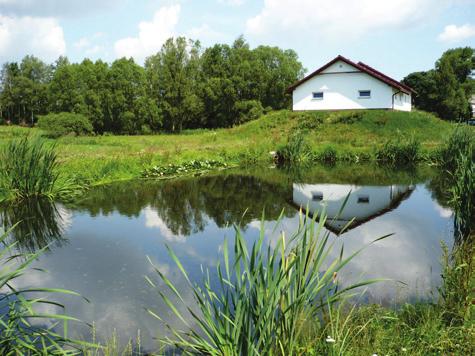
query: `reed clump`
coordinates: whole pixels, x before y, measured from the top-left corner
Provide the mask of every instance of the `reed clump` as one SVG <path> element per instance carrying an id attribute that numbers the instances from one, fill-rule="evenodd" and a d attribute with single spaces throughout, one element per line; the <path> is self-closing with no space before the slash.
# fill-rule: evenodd
<path id="1" fill-rule="evenodd" d="M 80 188 L 68 181 L 60 179 L 58 167 L 58 160 L 55 145 L 49 143 L 44 139 L 40 137 L 35 137 L 25 136 L 20 138 L 14 139 L 5 145 L 0 152 L 0 200 L 20 200 L 35 197 L 59 198 L 69 196 Z"/>
<path id="2" fill-rule="evenodd" d="M 461 152 L 470 160 L 475 161 L 475 133 L 471 130 L 467 129 L 466 125 L 461 125 L 456 127 L 436 154 L 438 164 L 445 169 L 451 170 L 456 169 Z"/>
<path id="3" fill-rule="evenodd" d="M 286 142 L 278 148 L 276 155 L 278 163 L 283 164 L 298 164 L 303 163 L 311 159 L 311 147 L 307 142 L 305 138 L 305 133 L 299 130 L 297 130 L 289 134 Z"/>
<path id="4" fill-rule="evenodd" d="M 228 355 L 292 355 L 298 351 L 298 341 L 304 329 L 304 320 L 311 320 L 317 324 L 323 309 L 338 302 L 357 288 L 376 282 L 378 280 L 368 280 L 339 289 L 338 277 L 341 270 L 361 250 L 343 258 L 343 248 L 335 261 L 328 258 L 334 243 L 329 240 L 329 232 L 323 229 L 327 216 L 321 215 L 318 220 L 303 215 L 298 229 L 289 239 L 282 233 L 273 247 L 265 243 L 265 229 L 262 221 L 259 239 L 250 246 L 243 236 L 239 228 L 235 227 L 234 254 L 230 254 L 227 240 L 223 246 L 223 264 L 218 264 L 217 271 L 219 282 L 218 288 L 212 288 L 208 270 L 204 274 L 204 279 L 201 286 L 192 282 L 176 255 L 169 249 L 170 254 L 190 287 L 199 310 L 194 310 L 187 305 L 181 293 L 158 267 L 154 267 L 162 283 L 168 287 L 168 293 L 164 291 L 163 286 L 149 278 L 147 279 L 170 309 L 183 324 L 184 329 L 166 325 L 173 335 L 160 340 L 165 344 L 178 349 L 187 354 Z M 163 321 L 161 316 L 150 310 L 152 315 Z M 184 306 L 189 315 L 179 312 Z"/>
<path id="5" fill-rule="evenodd" d="M 376 150 L 375 156 L 376 160 L 382 163 L 394 165 L 404 165 L 413 164 L 417 162 L 421 159 L 421 146 L 419 141 L 415 138 L 411 138 L 407 140 L 403 140 L 397 139 L 389 140 L 381 147 Z"/>

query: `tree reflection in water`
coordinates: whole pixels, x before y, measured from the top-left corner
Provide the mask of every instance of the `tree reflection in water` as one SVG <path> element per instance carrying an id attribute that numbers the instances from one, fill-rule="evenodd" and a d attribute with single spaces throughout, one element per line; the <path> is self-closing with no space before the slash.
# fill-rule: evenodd
<path id="1" fill-rule="evenodd" d="M 286 182 L 282 184 L 269 183 L 255 177 L 239 174 L 223 175 L 185 178 L 160 182 L 154 181 L 134 181 L 106 186 L 90 192 L 86 198 L 72 206 L 76 210 L 85 210 L 93 216 L 101 214 L 106 215 L 111 214 L 115 211 L 130 217 L 138 217 L 143 209 L 149 207 L 153 209 L 164 222 L 173 234 L 187 236 L 204 230 L 208 218 L 213 220 L 219 228 L 231 224 L 240 224 L 244 226 L 254 219 L 260 219 L 264 210 L 267 221 L 277 219 L 283 208 L 287 207 L 292 197 L 291 185 Z M 289 217 L 295 214 L 289 209 L 285 209 Z"/>
<path id="2" fill-rule="evenodd" d="M 67 241 L 63 236 L 64 231 L 69 223 L 69 213 L 63 206 L 55 203 L 48 199 L 29 199 L 23 201 L 5 205 L 0 207 L 0 221 L 3 228 L 6 232 L 16 224 L 15 228 L 10 233 L 10 238 L 17 243 L 16 248 L 22 252 L 34 252 L 47 246 L 55 245 L 59 246 Z"/>

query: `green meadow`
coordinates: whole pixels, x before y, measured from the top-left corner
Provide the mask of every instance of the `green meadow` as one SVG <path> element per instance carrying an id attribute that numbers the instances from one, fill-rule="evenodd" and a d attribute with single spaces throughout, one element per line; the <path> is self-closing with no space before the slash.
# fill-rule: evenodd
<path id="1" fill-rule="evenodd" d="M 328 112 L 306 113 L 293 112 L 284 110 L 269 113 L 256 120 L 233 128 L 186 130 L 179 134 L 166 134 L 127 136 L 106 135 L 96 136 L 68 136 L 48 140 L 56 145 L 62 174 L 78 183 L 87 184 L 99 184 L 113 181 L 140 177 L 144 170 L 151 167 L 185 163 L 194 160 L 215 160 L 223 162 L 230 166 L 272 162 L 271 151 L 278 151 L 281 146 L 285 145 L 293 133 L 297 132 L 302 135 L 310 151 L 310 159 L 319 160 L 321 153 L 330 152 L 335 156 L 335 160 L 354 162 L 376 160 L 376 151 L 390 141 L 401 142 L 412 139 L 420 143 L 421 159 L 430 159 L 450 134 L 456 125 L 439 119 L 428 113 L 416 111 L 410 113 L 378 110 L 359 112 Z M 41 135 L 42 131 L 36 128 L 23 128 L 15 126 L 0 126 L 0 146 L 11 139 L 27 135 Z"/>

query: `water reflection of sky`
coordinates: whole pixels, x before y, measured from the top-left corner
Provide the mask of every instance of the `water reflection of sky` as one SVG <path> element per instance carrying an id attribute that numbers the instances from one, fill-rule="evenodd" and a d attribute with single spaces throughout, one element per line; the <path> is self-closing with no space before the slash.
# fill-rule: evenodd
<path id="1" fill-rule="evenodd" d="M 139 213 L 126 216 L 113 209 L 106 214 L 89 212 L 81 208 L 68 210 L 68 228 L 64 236 L 68 241 L 40 258 L 36 266 L 48 270 L 49 274 L 33 272 L 21 283 L 26 284 L 71 289 L 88 298 L 90 303 L 71 297 L 59 297 L 67 306 L 68 313 L 88 322 L 95 322 L 98 335 L 111 335 L 115 329 L 122 342 L 126 342 L 139 329 L 144 344 L 153 345 L 152 338 L 165 330 L 160 330 L 161 324 L 146 313 L 145 307 L 157 310 L 173 324 L 180 325 L 161 302 L 157 294 L 145 283 L 144 275 L 153 275 L 153 268 L 147 261 L 146 256 L 150 257 L 156 266 L 181 288 L 185 291 L 185 282 L 166 251 L 165 243 L 173 249 L 188 271 L 192 280 L 201 281 L 201 267 L 214 269 L 225 237 L 233 239 L 234 229 L 217 222 L 206 213 L 199 229 L 193 229 L 191 235 L 175 234 L 167 223 L 168 218 L 160 215 L 164 209 L 147 202 L 139 208 Z M 337 238 L 337 245 L 344 243 L 346 255 L 379 237 L 391 233 L 395 235 L 370 247 L 354 259 L 339 277 L 344 284 L 361 278 L 385 277 L 405 283 L 387 282 L 371 286 L 366 295 L 365 300 L 390 303 L 427 296 L 436 289 L 440 278 L 440 239 L 451 245 L 450 235 L 452 220 L 450 211 L 440 206 L 432 199 L 431 194 L 423 185 L 418 185 L 409 197 L 393 210 L 354 228 Z M 282 221 L 282 228 L 290 232 L 298 226 L 298 211 L 284 199 L 278 207 L 288 212 Z M 246 223 L 245 235 L 250 241 L 258 237 L 260 223 L 257 215 Z M 275 221 L 266 221 L 266 230 L 271 234 Z M 193 300 L 191 293 L 184 293 L 187 303 L 192 306 Z M 78 326 L 75 332 L 88 333 L 87 328 Z M 336 257 L 340 251 L 338 247 L 332 255 Z"/>

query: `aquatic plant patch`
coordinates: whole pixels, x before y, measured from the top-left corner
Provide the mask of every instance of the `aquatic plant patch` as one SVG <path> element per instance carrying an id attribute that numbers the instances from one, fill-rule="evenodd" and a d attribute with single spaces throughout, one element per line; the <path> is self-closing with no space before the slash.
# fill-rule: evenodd
<path id="1" fill-rule="evenodd" d="M 216 160 L 192 160 L 181 164 L 170 164 L 162 166 L 156 166 L 146 169 L 142 173 L 142 177 L 147 178 L 157 178 L 171 176 L 181 175 L 185 175 L 191 173 L 201 172 L 208 171 L 213 169 L 222 168 L 226 168 L 229 166 L 224 162 Z"/>

